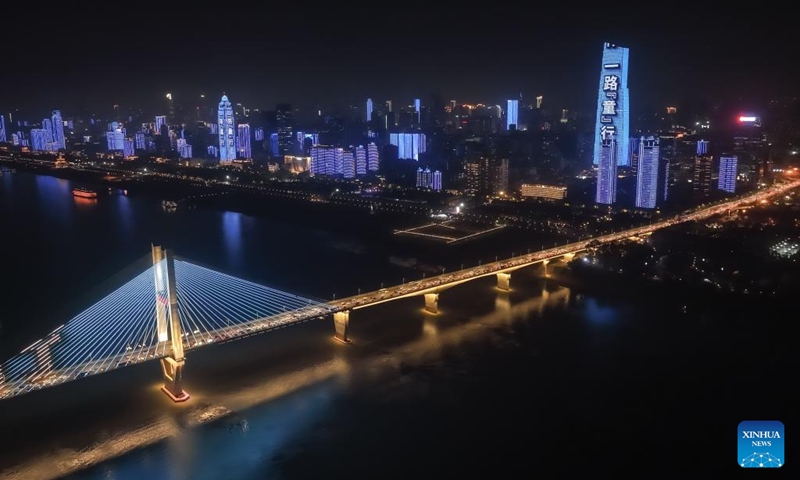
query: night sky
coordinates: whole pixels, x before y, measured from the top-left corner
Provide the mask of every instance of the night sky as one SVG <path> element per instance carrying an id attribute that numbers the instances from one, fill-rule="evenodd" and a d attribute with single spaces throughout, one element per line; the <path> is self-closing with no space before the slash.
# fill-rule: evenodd
<path id="1" fill-rule="evenodd" d="M 215 103 L 223 91 L 246 107 L 269 109 L 284 101 L 304 109 L 333 111 L 351 104 L 361 105 L 368 95 L 377 101 L 391 98 L 398 105 L 439 92 L 446 101 L 501 103 L 507 98 L 544 96 L 549 107 L 593 112 L 603 41 L 611 41 L 631 48 L 629 85 L 633 109 L 657 109 L 686 102 L 759 101 L 797 93 L 800 44 L 790 28 L 772 25 L 749 11 L 737 18 L 716 18 L 721 13 L 669 4 L 657 15 L 625 16 L 626 6 L 607 7 L 615 12 L 602 21 L 599 12 L 578 14 L 577 3 L 562 11 L 537 5 L 525 11 L 514 10 L 467 12 L 465 6 L 450 10 L 405 2 L 396 8 L 322 10 L 309 5 L 227 3 L 231 11 L 184 10 L 161 2 L 106 2 L 94 7 L 48 7 L 48 28 L 23 21 L 4 26 L 0 34 L 4 56 L 0 94 L 0 113 L 19 109 L 19 114 L 37 119 L 53 108 L 61 108 L 66 116 L 81 107 L 108 114 L 113 105 L 161 111 L 165 92 L 172 92 L 177 103 L 195 104 L 202 92 Z M 4 18 L 30 18 L 32 5 L 16 2 L 3 8 Z"/>

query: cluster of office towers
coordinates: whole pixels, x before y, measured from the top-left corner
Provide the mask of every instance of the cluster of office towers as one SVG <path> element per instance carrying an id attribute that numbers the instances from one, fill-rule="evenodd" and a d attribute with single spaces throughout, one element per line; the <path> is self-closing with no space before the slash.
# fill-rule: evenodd
<path id="1" fill-rule="evenodd" d="M 66 147 L 64 129 L 64 124 L 60 110 L 53 110 L 50 118 L 43 119 L 41 128 L 35 128 L 30 130 L 30 140 L 28 145 L 32 150 L 37 151 L 55 152 Z M 6 137 L 4 117 L 0 115 L 0 142 L 7 141 Z M 19 139 L 15 139 L 15 144 L 19 144 Z"/>
<path id="2" fill-rule="evenodd" d="M 655 208 L 658 201 L 667 199 L 669 182 L 669 162 L 659 157 L 659 138 L 655 136 L 630 137 L 630 114 L 629 93 L 627 85 L 629 52 L 628 48 L 605 42 L 603 52 L 598 94 L 597 115 L 594 148 L 594 163 L 597 167 L 596 203 L 610 205 L 616 203 L 618 171 L 619 166 L 632 167 L 636 174 L 635 207 L 651 209 Z M 694 191 L 703 196 L 709 195 L 713 159 L 708 154 L 708 141 L 700 140 L 698 146 L 695 167 Z M 737 157 L 721 157 L 718 189 L 733 193 L 736 185 Z"/>

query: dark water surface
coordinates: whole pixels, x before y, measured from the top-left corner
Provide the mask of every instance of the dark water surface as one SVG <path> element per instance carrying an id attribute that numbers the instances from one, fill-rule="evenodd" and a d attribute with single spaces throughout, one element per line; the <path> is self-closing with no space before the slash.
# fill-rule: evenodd
<path id="1" fill-rule="evenodd" d="M 159 392 L 160 371 L 157 363 L 146 363 L 0 402 L 4 447 L 0 453 L 0 476 L 12 478 L 131 479 L 247 479 L 488 477 L 587 478 L 615 472 L 638 472 L 639 478 L 696 477 L 702 472 L 743 473 L 736 465 L 736 425 L 746 419 L 779 419 L 793 432 L 797 399 L 793 385 L 797 341 L 785 305 L 774 301 L 727 299 L 642 287 L 590 288 L 572 283 L 567 288 L 533 268 L 514 273 L 511 293 L 497 292 L 490 277 L 443 292 L 438 316 L 423 312 L 421 299 L 407 299 L 351 313 L 349 346 L 332 341 L 332 321 L 315 321 L 235 342 L 210 346 L 188 354 L 185 377 L 191 400 L 176 406 Z M 159 199 L 112 194 L 90 202 L 73 198 L 69 181 L 19 172 L 0 177 L 0 213 L 3 278 L 0 348 L 4 360 L 54 327 L 98 299 L 109 277 L 125 278 L 155 241 L 217 269 L 301 294 L 320 297 L 413 272 L 388 264 L 385 249 L 373 249 L 362 237 L 320 230 L 311 222 L 288 222 L 204 209 L 164 212 Z M 780 473 L 791 473 L 793 457 Z"/>

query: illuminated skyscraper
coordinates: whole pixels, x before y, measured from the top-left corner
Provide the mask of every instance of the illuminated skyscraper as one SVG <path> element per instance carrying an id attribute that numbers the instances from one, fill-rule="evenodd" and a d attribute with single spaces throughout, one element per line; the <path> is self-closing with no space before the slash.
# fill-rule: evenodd
<path id="1" fill-rule="evenodd" d="M 601 155 L 609 155 L 603 152 L 602 143 L 608 134 L 613 134 L 616 147 L 614 155 L 616 165 L 625 166 L 630 166 L 629 144 L 629 113 L 630 109 L 627 83 L 628 75 L 628 67 L 629 49 L 609 43 L 604 44 L 599 84 L 596 129 L 595 134 L 593 163 L 599 166 Z"/>
<path id="2" fill-rule="evenodd" d="M 616 201 L 617 165 L 616 155 L 619 150 L 615 137 L 612 133 L 608 133 L 603 136 L 600 145 L 595 154 L 598 159 L 596 201 L 597 203 L 611 205 Z"/>
<path id="3" fill-rule="evenodd" d="M 123 157 L 128 158 L 135 156 L 135 150 L 134 143 L 133 139 L 127 138 L 123 138 Z"/>
<path id="4" fill-rule="evenodd" d="M 342 153 L 342 171 L 343 177 L 347 179 L 351 179 L 355 178 L 356 172 L 355 158 L 353 152 L 350 150 L 344 150 Z"/>
<path id="5" fill-rule="evenodd" d="M 237 125 L 237 154 L 240 159 L 248 159 L 252 158 L 250 135 L 250 126 L 246 123 Z"/>
<path id="6" fill-rule="evenodd" d="M 155 121 L 154 132 L 156 135 L 160 135 L 162 131 L 162 127 L 167 124 L 166 123 L 166 116 L 160 115 L 159 116 L 155 116 Z"/>
<path id="7" fill-rule="evenodd" d="M 51 150 L 54 142 L 52 120 L 45 117 L 42 122 L 42 129 L 45 130 L 45 134 L 47 147 L 47 150 Z"/>
<path id="8" fill-rule="evenodd" d="M 418 167 L 416 174 L 416 187 L 426 189 L 431 188 L 432 184 L 432 174 L 429 168 L 427 166 L 423 171 L 423 167 Z"/>
<path id="9" fill-rule="evenodd" d="M 257 127 L 254 132 L 254 137 L 256 142 L 261 142 L 263 141 L 265 137 L 264 135 L 264 131 L 263 127 Z"/>
<path id="10" fill-rule="evenodd" d="M 537 96 L 536 99 L 536 109 L 542 109 L 543 100 L 543 96 Z"/>
<path id="11" fill-rule="evenodd" d="M 176 150 L 178 151 L 180 158 L 184 159 L 188 159 L 192 158 L 192 146 L 186 142 L 185 138 L 180 138 L 176 140 Z"/>
<path id="12" fill-rule="evenodd" d="M 639 144 L 635 206 L 639 208 L 655 208 L 656 204 L 658 187 L 659 159 L 659 138 L 651 136 L 649 137 L 641 137 Z"/>
<path id="13" fill-rule="evenodd" d="M 426 135 L 421 133 L 389 133 L 389 143 L 398 147 L 398 159 L 412 159 L 418 162 L 420 153 L 426 153 Z"/>
<path id="14" fill-rule="evenodd" d="M 66 148 L 65 141 L 64 130 L 64 126 L 63 121 L 60 110 L 53 110 L 51 120 L 52 120 L 53 138 L 53 142 L 57 145 L 57 149 L 62 149 Z"/>
<path id="15" fill-rule="evenodd" d="M 373 102 L 371 98 L 367 98 L 366 103 L 366 119 L 367 123 L 372 121 L 373 107 Z"/>
<path id="16" fill-rule="evenodd" d="M 366 175 L 367 171 L 367 153 L 365 148 L 361 144 L 354 149 L 355 164 L 356 176 L 362 176 Z"/>
<path id="17" fill-rule="evenodd" d="M 369 143 L 367 146 L 367 169 L 371 172 L 377 172 L 379 169 L 379 154 L 377 145 L 374 143 Z"/>
<path id="18" fill-rule="evenodd" d="M 337 147 L 325 145 L 314 145 L 311 149 L 311 165 L 310 170 L 313 175 L 324 175 L 331 176 L 343 173 L 343 157 L 344 151 L 341 147 Z"/>
<path id="19" fill-rule="evenodd" d="M 418 126 L 421 122 L 421 101 L 419 98 L 415 98 L 417 99 L 414 99 L 414 111 L 416 123 Z"/>
<path id="20" fill-rule="evenodd" d="M 223 95 L 218 107 L 218 117 L 219 159 L 220 163 L 224 164 L 228 164 L 236 159 L 235 131 L 235 127 L 233 109 L 231 103 L 226 95 Z"/>
<path id="21" fill-rule="evenodd" d="M 145 149 L 146 147 L 146 141 L 145 134 L 141 132 L 137 132 L 134 137 L 135 141 L 135 148 L 141 150 Z"/>
<path id="22" fill-rule="evenodd" d="M 442 172 L 437 170 L 432 173 L 432 187 L 431 185 L 432 190 L 437 191 L 441 191 L 442 189 Z"/>
<path id="23" fill-rule="evenodd" d="M 519 106 L 519 100 L 508 100 L 507 103 L 506 122 L 508 131 L 514 130 L 518 130 Z"/>
<path id="24" fill-rule="evenodd" d="M 107 146 L 109 151 L 124 151 L 124 134 L 121 128 L 118 127 L 110 131 L 106 132 L 107 142 Z"/>
<path id="25" fill-rule="evenodd" d="M 30 148 L 34 151 L 46 151 L 48 142 L 47 137 L 47 133 L 45 129 L 30 129 Z"/>
<path id="26" fill-rule="evenodd" d="M 720 161 L 718 185 L 718 189 L 730 193 L 735 193 L 736 188 L 736 184 L 738 164 L 738 156 L 721 156 Z"/>
<path id="27" fill-rule="evenodd" d="M 693 177 L 693 192 L 696 197 L 709 197 L 711 189 L 711 180 L 713 161 L 713 157 L 708 154 L 708 148 L 709 142 L 704 140 L 699 140 L 697 146 L 697 154 L 695 158 Z"/>
<path id="28" fill-rule="evenodd" d="M 291 154 L 294 141 L 293 133 L 293 118 L 291 105 L 287 104 L 278 104 L 276 107 L 276 118 L 278 138 L 279 155 L 284 155 Z"/>
<path id="29" fill-rule="evenodd" d="M 5 123 L 3 115 L 0 115 L 0 142 L 6 142 L 7 140 L 5 125 Z"/>

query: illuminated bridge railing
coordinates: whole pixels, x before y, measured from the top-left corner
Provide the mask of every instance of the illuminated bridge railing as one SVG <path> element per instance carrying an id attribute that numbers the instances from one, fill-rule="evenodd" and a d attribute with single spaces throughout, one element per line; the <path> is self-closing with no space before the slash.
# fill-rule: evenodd
<path id="1" fill-rule="evenodd" d="M 170 355 L 168 342 L 159 342 L 157 336 L 154 267 L 150 267 L 137 276 L 15 356 L 0 365 L 0 399 L 126 366 Z M 184 348 L 188 351 L 212 343 L 231 340 L 298 323 L 330 313 L 333 307 L 322 301 L 288 293 L 215 271 L 184 260 L 175 260 L 176 288 Z M 165 297 L 157 300 L 166 302 Z"/>

